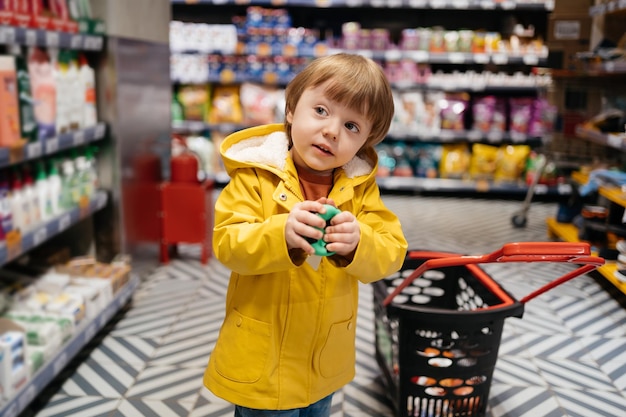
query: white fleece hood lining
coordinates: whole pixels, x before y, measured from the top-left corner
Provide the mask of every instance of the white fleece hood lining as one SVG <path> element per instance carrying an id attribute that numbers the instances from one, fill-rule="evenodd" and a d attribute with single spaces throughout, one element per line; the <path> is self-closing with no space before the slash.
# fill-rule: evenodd
<path id="1" fill-rule="evenodd" d="M 286 161 L 288 154 L 288 142 L 287 135 L 283 132 L 274 132 L 263 136 L 256 136 L 242 140 L 234 144 L 225 151 L 225 156 L 241 162 L 250 163 L 266 164 L 284 170 L 286 165 Z M 347 177 L 352 178 L 363 175 L 367 175 L 372 171 L 373 167 L 369 162 L 357 156 L 356 156 L 342 167 Z"/>

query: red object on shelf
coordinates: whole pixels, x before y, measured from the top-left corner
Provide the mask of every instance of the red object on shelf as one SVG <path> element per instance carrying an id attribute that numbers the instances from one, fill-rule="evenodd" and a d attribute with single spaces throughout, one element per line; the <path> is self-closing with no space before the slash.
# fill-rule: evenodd
<path id="1" fill-rule="evenodd" d="M 203 182 L 165 182 L 161 184 L 161 226 L 160 257 L 161 263 L 169 263 L 169 246 L 180 243 L 196 243 L 201 245 L 201 263 L 206 264 L 211 254 L 212 224 L 212 195 L 214 187 L 214 181 L 208 180 Z"/>

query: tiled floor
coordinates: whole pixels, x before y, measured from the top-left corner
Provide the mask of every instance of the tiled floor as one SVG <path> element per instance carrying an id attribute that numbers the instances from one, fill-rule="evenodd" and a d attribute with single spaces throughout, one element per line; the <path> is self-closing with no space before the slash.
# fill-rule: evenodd
<path id="1" fill-rule="evenodd" d="M 232 416 L 232 406 L 214 397 L 202 387 L 201 378 L 221 323 L 228 272 L 214 260 L 204 267 L 198 261 L 198 251 L 191 247 L 184 250 L 182 257 L 144 277 L 131 305 L 110 324 L 49 388 L 21 417 L 76 416 L 92 417 L 177 416 Z M 527 303 L 523 319 L 507 318 L 489 399 L 488 417 L 593 417 L 623 416 L 626 405 L 626 297 L 592 276 L 583 276 L 558 287 Z M 528 225 L 523 229 L 512 228 L 510 218 L 522 206 L 519 201 L 491 200 L 438 197 L 385 195 L 385 201 L 400 217 L 412 248 L 480 254 L 495 250 L 506 242 L 547 240 L 545 218 L 556 213 L 555 203 L 533 203 L 528 216 Z M 374 317 L 371 287 L 362 285 L 357 342 L 357 375 L 354 381 L 333 397 L 333 416 L 394 417 L 391 402 L 387 399 L 379 368 L 374 358 Z M 493 264 L 485 267 L 488 273 L 517 298 L 571 269 L 570 264 Z"/>

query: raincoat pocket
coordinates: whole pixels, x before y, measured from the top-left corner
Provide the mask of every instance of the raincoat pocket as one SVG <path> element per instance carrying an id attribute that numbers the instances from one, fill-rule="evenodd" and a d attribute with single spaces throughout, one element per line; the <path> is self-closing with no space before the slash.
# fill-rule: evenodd
<path id="1" fill-rule="evenodd" d="M 320 374 L 326 378 L 332 378 L 350 371 L 354 371 L 355 359 L 355 321 L 351 319 L 349 320 L 336 323 L 331 326 L 329 332 L 326 342 L 320 353 Z"/>
<path id="2" fill-rule="evenodd" d="M 223 377 L 237 382 L 250 383 L 257 382 L 264 373 L 269 353 L 271 330 L 271 325 L 245 316 L 237 311 L 233 311 L 229 314 L 222 327 L 218 341 L 212 355 L 215 362 L 215 369 Z"/>

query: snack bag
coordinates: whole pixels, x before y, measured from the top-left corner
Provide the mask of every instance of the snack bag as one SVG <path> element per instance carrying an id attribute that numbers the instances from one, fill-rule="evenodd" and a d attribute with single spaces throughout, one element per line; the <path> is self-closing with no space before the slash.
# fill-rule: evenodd
<path id="1" fill-rule="evenodd" d="M 249 125 L 268 124 L 277 122 L 275 118 L 277 105 L 280 96 L 280 92 L 276 87 L 266 86 L 246 82 L 242 84 L 240 89 L 241 103 L 243 110 L 243 119 L 244 123 Z"/>
<path id="2" fill-rule="evenodd" d="M 470 162 L 470 154 L 468 146 L 465 142 L 458 144 L 449 144 L 443 145 L 443 150 L 440 162 L 440 178 L 454 178 L 459 179 L 467 176 Z"/>
<path id="3" fill-rule="evenodd" d="M 476 143 L 472 145 L 472 152 L 470 164 L 470 177 L 473 179 L 493 179 L 496 169 L 496 165 L 499 147 L 485 144 Z"/>
<path id="4" fill-rule="evenodd" d="M 239 94 L 239 86 L 235 85 L 219 85 L 215 87 L 209 119 L 209 123 L 213 124 L 226 123 L 243 123 L 243 117 Z"/>
<path id="5" fill-rule="evenodd" d="M 185 120 L 206 122 L 208 121 L 210 110 L 210 85 L 181 85 L 175 97 L 182 107 L 182 110 Z"/>
<path id="6" fill-rule="evenodd" d="M 509 181 L 511 182 L 520 180 L 525 168 L 527 159 L 531 150 L 528 145 L 504 145 L 499 148 L 496 163 L 495 180 L 502 181 Z"/>

